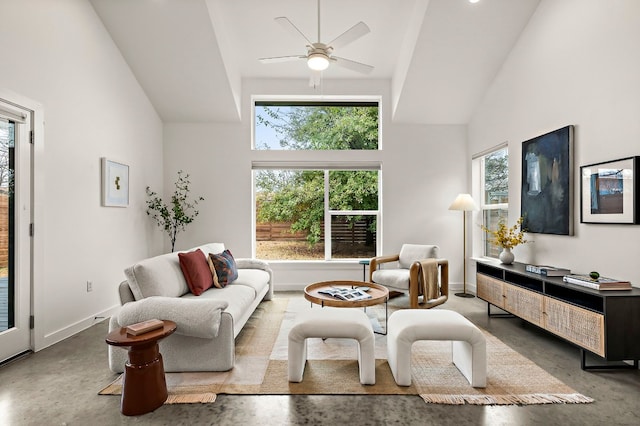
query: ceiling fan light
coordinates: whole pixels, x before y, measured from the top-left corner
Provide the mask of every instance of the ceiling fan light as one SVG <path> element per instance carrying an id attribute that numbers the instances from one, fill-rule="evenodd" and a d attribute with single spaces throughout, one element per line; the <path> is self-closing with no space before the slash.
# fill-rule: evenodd
<path id="1" fill-rule="evenodd" d="M 310 69 L 317 71 L 322 71 L 328 68 L 329 64 L 329 60 L 328 60 L 327 56 L 321 53 L 313 53 L 308 56 L 307 64 Z"/>

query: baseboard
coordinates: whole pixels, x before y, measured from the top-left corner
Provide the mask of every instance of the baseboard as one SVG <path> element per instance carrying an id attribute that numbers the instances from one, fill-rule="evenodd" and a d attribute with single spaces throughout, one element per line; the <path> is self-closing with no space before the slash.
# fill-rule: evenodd
<path id="1" fill-rule="evenodd" d="M 109 318 L 118 311 L 121 305 L 115 305 L 103 311 L 72 324 L 68 326 L 45 335 L 43 337 L 40 341 L 34 348 L 34 352 L 36 352 L 57 343 L 78 333 L 88 328 Z"/>
<path id="2" fill-rule="evenodd" d="M 293 283 L 289 283 L 281 284 L 276 283 L 274 287 L 274 291 L 276 292 L 295 291 L 303 291 L 306 286 L 306 284 Z"/>
<path id="3" fill-rule="evenodd" d="M 457 283 L 449 286 L 450 294 L 454 292 L 462 292 L 464 288 L 463 284 L 461 283 Z M 466 292 L 468 293 L 477 294 L 477 288 L 475 284 L 473 284 L 467 283 L 466 288 Z"/>

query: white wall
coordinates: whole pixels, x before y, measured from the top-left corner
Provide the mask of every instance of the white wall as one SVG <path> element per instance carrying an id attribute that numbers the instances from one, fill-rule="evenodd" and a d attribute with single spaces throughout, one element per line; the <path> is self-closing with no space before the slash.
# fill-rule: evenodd
<path id="1" fill-rule="evenodd" d="M 436 126 L 395 124 L 390 121 L 389 81 L 344 80 L 340 81 L 325 81 L 321 95 L 341 95 L 380 96 L 382 100 L 382 151 L 350 153 L 321 152 L 308 153 L 290 153 L 295 160 L 326 159 L 381 161 L 382 165 L 383 197 L 382 245 L 384 254 L 397 253 L 403 243 L 434 243 L 440 245 L 442 256 L 450 259 L 450 279 L 453 284 L 462 282 L 462 229 L 460 212 L 449 211 L 448 207 L 458 193 L 467 192 L 466 141 L 466 126 L 444 125 Z M 192 195 L 202 195 L 206 200 L 199 205 L 200 214 L 184 233 L 178 236 L 176 249 L 185 249 L 209 241 L 224 242 L 237 258 L 251 256 L 252 236 L 251 161 L 275 159 L 273 152 L 251 152 L 251 95 L 318 95 L 307 86 L 307 80 L 244 80 L 243 84 L 242 123 L 193 124 L 185 123 L 169 123 L 164 126 L 164 163 L 166 192 L 170 193 L 179 169 L 192 175 Z M 299 288 L 314 281 L 337 279 L 362 279 L 362 266 L 355 262 L 303 262 L 299 263 L 272 263 L 276 277 L 276 290 Z"/>
<path id="2" fill-rule="evenodd" d="M 536 242 L 515 248 L 516 260 L 561 266 L 583 273 L 595 270 L 606 276 L 628 279 L 640 287 L 640 269 L 636 266 L 640 254 L 640 225 L 580 224 L 580 184 L 578 176 L 580 166 L 640 154 L 640 48 L 640 3 L 636 0 L 543 0 L 469 124 L 470 153 L 478 152 L 504 141 L 509 141 L 510 169 L 510 218 L 520 216 L 521 142 L 569 124 L 575 125 L 574 176 L 574 236 L 527 234 Z"/>
<path id="3" fill-rule="evenodd" d="M 42 279 L 34 283 L 36 326 L 35 332 L 36 350 L 49 345 L 93 324 L 95 315 L 106 314 L 119 304 L 116 287 L 124 277 L 122 270 L 136 260 L 160 252 L 160 239 L 153 231 L 144 211 L 145 185 L 162 186 L 162 123 L 89 3 L 84 0 L 39 0 L 17 1 L 1 0 L 0 49 L 3 53 L 0 69 L 0 86 L 41 103 L 45 114 L 44 164 L 36 165 L 38 174 L 44 177 L 44 192 L 36 195 L 36 202 L 44 205 L 44 223 L 36 223 L 36 240 L 43 248 L 44 261 L 36 266 Z M 126 208 L 100 207 L 100 156 L 113 159 L 130 165 L 130 206 Z M 93 293 L 86 292 L 86 280 L 93 281 Z"/>

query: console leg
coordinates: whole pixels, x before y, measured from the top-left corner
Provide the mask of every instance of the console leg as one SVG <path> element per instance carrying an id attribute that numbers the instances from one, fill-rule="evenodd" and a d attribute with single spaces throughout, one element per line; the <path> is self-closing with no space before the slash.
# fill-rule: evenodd
<path id="1" fill-rule="evenodd" d="M 506 318 L 511 318 L 516 317 L 512 314 L 508 313 L 500 313 L 492 314 L 491 311 L 491 303 L 487 302 L 487 313 L 488 317 L 492 317 L 501 318 L 499 317 Z"/>
<path id="2" fill-rule="evenodd" d="M 581 353 L 581 369 L 586 371 L 591 370 L 614 369 L 638 369 L 639 363 L 639 359 L 632 360 L 632 365 L 624 361 L 614 364 L 603 364 L 587 365 L 586 360 L 586 351 L 584 349 L 580 349 Z"/>

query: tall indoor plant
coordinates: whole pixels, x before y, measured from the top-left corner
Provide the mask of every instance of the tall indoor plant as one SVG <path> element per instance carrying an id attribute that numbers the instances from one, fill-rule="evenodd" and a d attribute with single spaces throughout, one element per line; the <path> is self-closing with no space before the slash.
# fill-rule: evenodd
<path id="1" fill-rule="evenodd" d="M 180 170 L 178 173 L 178 178 L 175 184 L 175 190 L 171 197 L 169 203 L 165 203 L 159 195 L 148 187 L 145 190 L 149 198 L 146 202 L 147 204 L 147 214 L 153 218 L 159 227 L 163 229 L 169 236 L 171 243 L 171 252 L 173 252 L 175 247 L 175 243 L 178 232 L 184 231 L 185 227 L 192 222 L 199 213 L 196 207 L 199 201 L 203 201 L 204 197 L 196 197 L 191 201 L 187 200 L 190 192 L 189 188 L 190 184 L 189 175 Z"/>

